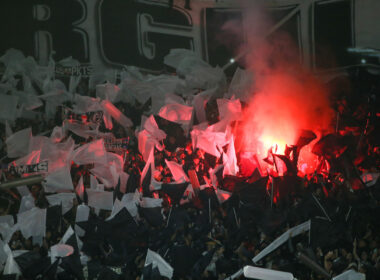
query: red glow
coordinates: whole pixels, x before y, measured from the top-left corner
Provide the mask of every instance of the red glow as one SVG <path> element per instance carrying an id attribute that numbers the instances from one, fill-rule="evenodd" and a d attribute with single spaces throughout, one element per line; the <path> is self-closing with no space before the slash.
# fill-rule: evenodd
<path id="1" fill-rule="evenodd" d="M 323 130 L 328 130 L 331 118 L 331 111 L 326 93 L 320 85 L 313 77 L 303 74 L 272 73 L 261 79 L 258 85 L 258 91 L 253 95 L 245 112 L 242 124 L 236 133 L 241 135 L 236 137 L 239 141 L 238 146 L 241 152 L 251 152 L 256 153 L 259 159 L 267 158 L 268 150 L 277 154 L 284 154 L 285 146 L 294 145 L 297 141 L 299 130 L 304 129 L 311 130 L 318 134 Z M 310 152 L 309 146 L 305 146 L 301 151 L 299 159 L 299 169 L 304 173 L 308 173 L 314 171 L 318 162 L 316 156 Z M 261 160 L 260 164 L 266 165 Z"/>

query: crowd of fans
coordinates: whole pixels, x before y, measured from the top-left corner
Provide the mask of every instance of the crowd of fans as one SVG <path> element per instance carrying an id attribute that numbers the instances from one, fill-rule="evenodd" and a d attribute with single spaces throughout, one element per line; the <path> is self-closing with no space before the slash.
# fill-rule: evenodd
<path id="1" fill-rule="evenodd" d="M 211 186 L 208 170 L 220 164 L 220 160 L 202 150 L 194 150 L 190 140 L 179 125 L 155 116 L 158 126 L 167 134 L 162 151 L 155 150 L 154 156 L 156 171 L 153 178 L 158 182 L 169 183 L 174 181 L 164 160 L 176 161 L 181 164 L 185 172 L 195 169 L 200 185 L 210 185 L 195 192 L 195 196 L 185 203 L 180 203 L 182 197 L 160 190 L 153 192 L 141 189 L 140 178 L 145 163 L 137 148 L 138 142 L 132 131 L 140 125 L 141 117 L 150 103 L 133 106 L 121 102 L 115 105 L 135 123 L 129 132 L 116 123 L 112 131 L 116 138 L 129 137 L 129 144 L 125 152 L 124 170 L 130 175 L 125 192 L 133 193 L 137 190 L 144 192 L 144 196 L 160 197 L 164 200 L 158 217 L 139 208 L 139 220 L 126 216 L 125 225 L 105 223 L 111 212 L 103 210 L 96 212 L 92 207 L 88 222 L 79 225 L 86 233 L 81 239 L 83 246 L 79 253 L 77 240 L 66 242 L 74 247 L 74 255 L 63 259 L 59 269 L 53 267 L 48 256 L 49 248 L 59 242 L 68 228 L 79 226 L 75 222 L 77 206 L 87 201 L 77 196 L 71 209 L 63 215 L 58 211 L 55 216 L 47 217 L 46 234 L 41 243 L 34 242 L 32 238 L 25 239 L 19 230 L 15 232 L 8 243 L 12 250 L 27 250 L 34 253 L 16 260 L 23 274 L 19 279 L 130 279 L 160 279 L 155 270 L 148 266 L 144 266 L 148 248 L 160 255 L 174 268 L 174 279 L 225 279 L 246 265 L 253 265 L 252 259 L 275 239 L 287 230 L 310 219 L 311 231 L 290 238 L 288 242 L 258 262 L 255 266 L 290 272 L 298 279 L 328 279 L 350 269 L 365 273 L 367 279 L 380 279 L 380 187 L 379 182 L 368 187 L 361 177 L 365 173 L 378 174 L 380 155 L 378 136 L 379 126 L 378 96 L 379 84 L 369 79 L 370 74 L 352 73 L 351 93 L 343 92 L 334 94 L 335 110 L 340 113 L 338 133 L 345 145 L 344 155 L 330 162 L 330 174 L 316 173 L 300 178 L 291 173 L 275 178 L 260 177 L 257 173 L 247 176 L 218 176 L 218 188 L 228 191 L 233 195 L 226 201 L 220 203 L 215 194 L 215 186 Z M 31 126 L 34 135 L 49 132 L 57 125 L 62 123 L 62 112 L 58 111 L 54 119 L 45 120 L 42 110 L 35 119 L 18 118 L 11 128 L 14 132 Z M 16 188 L 0 190 L 0 215 L 12 215 L 16 219 L 22 197 Z M 2 181 L 15 179 L 17 175 L 7 173 L 6 165 L 13 160 L 6 157 L 5 125 L 0 123 L 2 170 Z M 27 185 L 34 199 L 35 206 L 54 210 L 47 200 L 45 191 L 41 184 Z M 77 185 L 79 178 L 83 176 L 85 189 L 90 187 L 89 166 L 73 166 L 71 170 L 73 185 Z M 210 100 L 206 112 L 209 125 L 218 120 L 218 113 Z M 272 181 L 279 190 L 277 200 L 273 203 L 268 186 Z M 83 144 L 92 140 L 70 133 L 77 144 Z M 80 94 L 95 95 L 87 89 L 85 82 L 77 87 Z M 354 163 L 348 167 L 345 163 L 348 157 Z M 332 81 L 329 88 L 333 88 L 339 81 Z M 312 263 L 303 261 L 305 255 Z M 120 190 L 112 190 L 118 197 Z"/>

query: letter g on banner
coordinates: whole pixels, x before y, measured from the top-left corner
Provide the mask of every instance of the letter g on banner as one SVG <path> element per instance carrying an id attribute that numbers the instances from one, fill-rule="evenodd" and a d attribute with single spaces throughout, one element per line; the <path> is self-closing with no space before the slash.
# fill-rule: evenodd
<path id="1" fill-rule="evenodd" d="M 99 5 L 101 40 L 102 55 L 107 62 L 113 65 L 134 65 L 140 68 L 156 71 L 162 70 L 162 63 L 164 56 L 168 54 L 170 49 L 177 48 L 193 49 L 193 36 L 191 32 L 193 27 L 191 16 L 185 9 L 175 6 L 170 9 L 167 3 L 159 3 L 155 1 L 113 0 L 102 0 Z"/>

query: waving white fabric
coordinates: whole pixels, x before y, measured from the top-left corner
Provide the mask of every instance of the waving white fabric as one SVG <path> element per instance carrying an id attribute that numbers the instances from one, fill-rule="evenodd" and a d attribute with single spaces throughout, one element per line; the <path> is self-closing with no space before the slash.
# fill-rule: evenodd
<path id="1" fill-rule="evenodd" d="M 31 128 L 26 128 L 15 133 L 6 139 L 7 151 L 8 157 L 13 158 L 21 157 L 26 155 L 28 154 L 29 144 L 30 140 L 32 136 L 32 132 Z"/>
<path id="2" fill-rule="evenodd" d="M 220 152 L 221 148 L 229 142 L 226 139 L 226 132 L 215 132 L 211 126 L 206 129 L 202 129 L 201 126 L 198 126 L 192 130 L 191 133 L 193 149 L 199 148 L 216 157 L 219 158 L 221 154 Z"/>
<path id="3" fill-rule="evenodd" d="M 110 210 L 112 210 L 113 206 L 113 192 L 104 191 L 100 191 L 89 189 L 87 190 L 88 198 L 88 205 L 97 209 Z"/>
<path id="4" fill-rule="evenodd" d="M 100 99 L 97 99 L 86 96 L 79 95 L 77 94 L 74 99 L 74 103 L 73 110 L 75 113 L 80 114 L 90 112 L 102 111 L 104 109 L 103 108 L 100 104 Z"/>
<path id="5" fill-rule="evenodd" d="M 108 113 L 116 121 L 125 128 L 132 127 L 133 125 L 132 121 L 128 118 L 115 106 L 109 101 L 108 100 L 104 100 L 101 102 L 101 106 L 102 106 L 104 111 Z"/>
<path id="6" fill-rule="evenodd" d="M 151 264 L 153 265 L 153 267 L 157 266 L 161 276 L 167 277 L 167 278 L 171 279 L 173 275 L 173 269 L 160 255 L 149 249 L 148 250 L 144 266 L 147 266 Z"/>
<path id="7" fill-rule="evenodd" d="M 184 125 L 189 124 L 192 119 L 193 107 L 175 103 L 176 104 L 168 104 L 162 107 L 159 112 L 158 115 L 161 117 L 170 121 Z"/>
<path id="8" fill-rule="evenodd" d="M 4 246 L 4 250 L 8 256 L 7 259 L 3 272 L 4 275 L 16 274 L 18 278 L 18 276 L 22 275 L 20 268 L 14 258 L 13 254 L 8 245 L 9 244 L 5 244 Z"/>
<path id="9" fill-rule="evenodd" d="M 120 90 L 120 88 L 116 85 L 109 83 L 104 83 L 106 84 L 101 84 L 96 86 L 96 96 L 101 99 L 106 100 L 108 100 L 113 103 L 115 101 Z"/>
<path id="10" fill-rule="evenodd" d="M 183 169 L 181 165 L 173 161 L 169 161 L 165 159 L 165 162 L 167 166 L 170 170 L 175 181 L 181 181 L 185 180 L 185 181 L 189 182 L 189 179 Z"/>
<path id="11" fill-rule="evenodd" d="M 71 191 L 74 189 L 70 172 L 68 165 L 59 169 L 55 171 L 56 172 L 51 173 L 45 178 L 45 182 L 43 184 L 46 192 L 52 192 Z"/>
<path id="12" fill-rule="evenodd" d="M 223 176 L 227 175 L 231 175 L 235 176 L 239 172 L 239 168 L 237 162 L 236 154 L 234 144 L 234 137 L 232 134 L 229 141 L 229 145 L 226 154 L 223 154 L 223 163 L 224 165 Z"/>
<path id="13" fill-rule="evenodd" d="M 147 161 L 150 153 L 154 148 L 161 150 L 163 149 L 163 145 L 159 142 L 166 138 L 165 132 L 159 129 L 157 124 L 152 114 L 150 117 L 146 119 L 142 118 L 143 130 L 137 133 L 138 143 L 138 147 L 139 151 L 143 156 L 144 160 Z"/>
<path id="14" fill-rule="evenodd" d="M 288 230 L 276 239 L 266 247 L 258 254 L 251 260 L 255 263 L 256 263 L 266 256 L 266 255 L 270 253 L 286 242 L 290 237 L 290 236 L 294 237 L 302 233 L 310 230 L 311 221 L 309 220 L 292 228 Z"/>
<path id="15" fill-rule="evenodd" d="M 140 199 L 141 195 L 136 189 L 135 193 L 130 193 L 124 194 L 121 201 L 117 199 L 115 200 L 110 217 L 107 218 L 107 220 L 110 220 L 118 213 L 124 208 L 126 208 L 131 215 L 132 217 L 136 218 L 138 215 L 138 211 L 137 204 L 138 206 Z"/>
<path id="16" fill-rule="evenodd" d="M 42 209 L 35 207 L 25 212 L 17 214 L 17 219 L 18 221 L 16 225 L 17 227 L 21 232 L 26 239 L 32 236 L 45 236 L 46 226 L 46 209 Z"/>
<path id="17" fill-rule="evenodd" d="M 98 139 L 87 144 L 83 145 L 73 151 L 72 160 L 77 164 L 83 165 L 84 164 L 99 163 L 104 165 L 107 163 L 107 159 L 106 152 L 104 145 L 104 140 L 102 139 Z"/>
<path id="18" fill-rule="evenodd" d="M 295 278 L 294 277 L 291 273 L 262 268 L 250 266 L 245 266 L 243 270 L 244 272 L 244 276 L 248 278 L 252 278 L 261 280 L 265 280 L 269 279 L 274 280 L 292 280 Z"/>
<path id="19" fill-rule="evenodd" d="M 82 205 L 78 205 L 76 213 L 76 217 L 75 221 L 76 223 L 79 222 L 87 221 L 89 217 L 90 212 L 90 208 L 86 205 L 84 204 L 80 204 Z M 76 233 L 79 237 L 83 237 L 85 235 L 85 231 L 79 226 L 75 224 L 74 228 Z"/>
<path id="20" fill-rule="evenodd" d="M 158 199 L 146 197 L 142 197 L 140 202 L 140 206 L 144 208 L 150 208 L 161 207 L 162 205 L 163 200 L 162 199 Z"/>
<path id="21" fill-rule="evenodd" d="M 30 193 L 29 195 L 23 196 L 21 200 L 19 211 L 19 213 L 21 213 L 31 209 L 34 207 L 35 207 L 35 202 L 34 198 Z"/>
<path id="22" fill-rule="evenodd" d="M 64 214 L 68 212 L 73 206 L 73 201 L 75 197 L 75 194 L 73 193 L 57 193 L 59 194 L 47 195 L 46 198 L 51 206 L 56 205 L 62 205 L 62 214 Z"/>
<path id="23" fill-rule="evenodd" d="M 72 246 L 64 244 L 57 244 L 50 247 L 50 253 L 51 263 L 53 263 L 55 262 L 57 258 L 61 258 L 69 256 L 73 254 L 74 250 L 74 249 Z"/>

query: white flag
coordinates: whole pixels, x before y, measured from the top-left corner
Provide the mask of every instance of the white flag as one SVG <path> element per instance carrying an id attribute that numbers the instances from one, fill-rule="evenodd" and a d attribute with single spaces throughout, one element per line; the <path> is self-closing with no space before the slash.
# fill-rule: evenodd
<path id="1" fill-rule="evenodd" d="M 98 191 L 90 189 L 87 190 L 88 198 L 88 205 L 97 209 L 110 210 L 112 210 L 113 206 L 113 192 L 103 191 Z"/>
<path id="2" fill-rule="evenodd" d="M 161 207 L 162 205 L 162 199 L 158 199 L 146 197 L 142 197 L 140 202 L 140 206 L 144 208 L 150 208 Z"/>
<path id="3" fill-rule="evenodd" d="M 102 106 L 104 111 L 107 113 L 121 125 L 125 128 L 132 127 L 133 125 L 132 121 L 128 118 L 115 106 L 109 101 L 107 100 L 103 100 L 101 103 Z"/>
<path id="4" fill-rule="evenodd" d="M 238 167 L 235 149 L 234 144 L 234 137 L 232 134 L 231 137 L 229 141 L 229 145 L 226 154 L 223 154 L 223 165 L 224 163 L 223 177 L 226 175 L 231 175 L 236 176 L 239 171 L 239 167 Z"/>
<path id="5" fill-rule="evenodd" d="M 45 236 L 46 226 L 46 209 L 42 209 L 35 207 L 25 212 L 17 214 L 17 221 L 18 221 L 16 225 L 17 229 L 20 230 L 23 235 L 26 239 L 32 236 Z"/>
<path id="6" fill-rule="evenodd" d="M 86 205 L 84 204 L 80 204 L 82 205 L 78 205 L 76 213 L 76 217 L 75 222 L 83 222 L 88 220 L 90 212 L 90 208 Z M 83 237 L 85 234 L 85 230 L 83 229 L 79 226 L 75 224 L 74 228 L 76 233 L 79 237 Z"/>
<path id="7" fill-rule="evenodd" d="M 43 186 L 44 186 L 46 192 L 52 192 L 71 191 L 74 189 L 71 176 L 70 171 L 68 166 L 64 166 L 64 167 L 59 169 L 54 172 L 49 174 L 45 179 L 45 182 L 43 182 Z"/>
<path id="8" fill-rule="evenodd" d="M 157 266 L 161 276 L 167 277 L 167 278 L 171 279 L 173 275 L 173 269 L 160 255 L 149 249 L 148 250 L 144 266 L 148 266 L 148 265 L 152 264 L 153 267 Z"/>
<path id="9" fill-rule="evenodd" d="M 107 163 L 107 159 L 106 152 L 104 145 L 104 141 L 103 139 L 99 139 L 91 142 L 87 144 L 80 146 L 79 148 L 75 149 L 72 155 L 72 159 L 76 164 L 85 165 L 83 164 L 99 163 L 104 165 Z"/>
<path id="10" fill-rule="evenodd" d="M 165 162 L 167 166 L 170 170 L 172 174 L 174 181 L 177 181 L 175 182 L 186 180 L 184 181 L 189 182 L 189 179 L 180 164 L 173 161 L 169 161 L 165 159 Z"/>
<path id="11" fill-rule="evenodd" d="M 6 139 L 7 151 L 8 157 L 13 158 L 21 157 L 27 155 L 28 153 L 29 147 L 29 143 L 32 136 L 32 132 L 31 128 L 26 128 L 15 133 Z"/>
<path id="12" fill-rule="evenodd" d="M 57 193 L 59 194 L 47 195 L 46 198 L 47 200 L 51 206 L 56 205 L 62 205 L 62 214 L 66 214 L 73 206 L 73 201 L 75 198 L 75 194 L 73 193 Z"/>
<path id="13" fill-rule="evenodd" d="M 243 270 L 244 270 L 244 276 L 248 278 L 252 278 L 262 280 L 269 280 L 267 279 L 274 280 L 293 280 L 294 278 L 293 274 L 292 273 L 273 270 L 250 266 L 245 266 Z"/>
<path id="14" fill-rule="evenodd" d="M 64 244 L 57 244 L 50 247 L 50 253 L 51 263 L 53 263 L 55 262 L 57 258 L 61 258 L 69 256 L 73 254 L 74 250 L 74 249 L 72 246 Z"/>
<path id="15" fill-rule="evenodd" d="M 276 239 L 265 248 L 257 255 L 253 258 L 252 262 L 256 263 L 283 244 L 291 237 L 294 237 L 302 233 L 310 230 L 311 221 L 309 220 L 292 228 L 288 230 Z"/>

